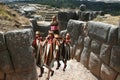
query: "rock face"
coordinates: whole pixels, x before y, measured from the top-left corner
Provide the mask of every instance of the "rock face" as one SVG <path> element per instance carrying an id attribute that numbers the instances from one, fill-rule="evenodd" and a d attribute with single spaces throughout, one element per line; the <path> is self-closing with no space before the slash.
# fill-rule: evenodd
<path id="1" fill-rule="evenodd" d="M 88 68 L 89 59 L 90 53 L 91 50 L 89 48 L 85 47 L 84 46 L 83 52 L 82 50 L 80 62 L 86 67 Z"/>
<path id="2" fill-rule="evenodd" d="M 93 40 L 91 43 L 91 51 L 97 55 L 98 57 L 100 53 L 101 44 L 97 41 Z"/>
<path id="3" fill-rule="evenodd" d="M 0 73 L 0 80 L 4 80 L 4 74 L 1 70 Z"/>
<path id="4" fill-rule="evenodd" d="M 102 64 L 101 71 L 101 76 L 102 80 L 115 80 L 115 78 L 117 74 L 117 72 L 116 72 L 107 66 L 108 65 Z"/>
<path id="5" fill-rule="evenodd" d="M 58 19 L 60 30 L 65 30 L 67 28 L 67 24 L 70 19 L 72 19 L 76 20 L 77 19 L 77 15 L 76 12 L 70 11 L 66 12 L 58 12 Z"/>
<path id="6" fill-rule="evenodd" d="M 14 71 L 13 66 L 11 62 L 10 55 L 9 57 L 10 54 L 8 52 L 5 41 L 4 34 L 3 32 L 0 32 L 0 70 L 5 73 L 9 73 Z"/>
<path id="7" fill-rule="evenodd" d="M 116 79 L 116 80 L 120 80 L 120 75 L 119 73 Z"/>
<path id="8" fill-rule="evenodd" d="M 93 53 L 90 53 L 89 68 L 92 73 L 98 77 L 100 76 L 101 63 L 100 59 Z"/>
<path id="9" fill-rule="evenodd" d="M 116 26 L 100 22 L 88 21 L 87 24 L 87 26 L 85 22 L 76 20 L 69 20 L 67 25 L 67 29 L 63 32 L 65 35 L 65 31 L 69 33 L 71 37 L 73 48 L 72 46 L 73 50 L 74 48 L 72 58 L 74 58 L 78 61 L 80 62 L 86 67 L 95 75 L 99 78 L 103 80 L 118 80 L 120 79 L 120 28 Z M 87 34 L 88 35 L 84 35 L 84 34 L 82 34 L 86 32 Z M 79 12 L 80 16 L 82 13 L 83 12 Z M 100 14 L 96 12 L 95 14 Z M 94 15 L 91 16 L 95 17 L 95 15 Z M 118 73 L 119 75 L 117 75 Z"/>
<path id="10" fill-rule="evenodd" d="M 0 32 L 0 80 L 37 80 L 37 75 L 35 63 L 34 58 L 32 55 L 32 51 L 31 46 L 33 39 L 33 30 L 30 28 L 26 29 L 24 29 L 11 31 L 5 32 L 7 33 Z"/>
<path id="11" fill-rule="evenodd" d="M 82 30 L 84 26 L 84 22 L 75 20 L 70 19 L 72 20 L 69 20 L 67 27 L 67 30 L 71 37 L 72 43 L 72 44 L 76 44 L 80 34 L 81 34 Z"/>
<path id="12" fill-rule="evenodd" d="M 110 29 L 110 27 L 111 25 L 99 22 L 97 22 L 89 21 L 88 24 L 88 35 L 93 39 L 94 39 L 98 40 L 102 42 L 107 42 L 108 38 L 108 33 Z M 97 26 L 97 27 L 96 28 L 96 26 Z"/>
<path id="13" fill-rule="evenodd" d="M 104 63 L 109 64 L 110 62 L 111 49 L 111 46 L 104 44 L 101 46 L 100 55 L 100 57 Z"/>
<path id="14" fill-rule="evenodd" d="M 89 21 L 88 24 L 88 34 L 91 38 L 95 39 L 104 43 L 111 44 L 116 44 L 117 42 L 117 35 L 118 27 L 112 25 L 99 22 Z"/>
<path id="15" fill-rule="evenodd" d="M 9 74 L 6 76 L 6 80 L 37 80 L 36 70 L 34 69 L 31 71 L 23 72 L 19 73 L 15 73 Z"/>
<path id="16" fill-rule="evenodd" d="M 2 32 L 0 32 L 0 50 L 5 50 L 6 48 L 5 40 L 4 37 L 4 33 Z"/>
<path id="17" fill-rule="evenodd" d="M 113 68 L 114 69 L 120 73 L 120 46 L 113 46 L 112 48 L 111 57 L 110 64 Z"/>
<path id="18" fill-rule="evenodd" d="M 5 34 L 7 46 L 8 46 L 8 49 L 10 53 L 13 63 L 15 71 L 15 72 L 24 71 L 30 69 L 32 69 L 34 64 L 34 59 L 32 55 L 32 53 L 30 49 L 31 43 L 33 39 L 33 37 L 32 30 L 30 29 L 23 29 L 25 30 L 20 30 L 10 31 Z"/>

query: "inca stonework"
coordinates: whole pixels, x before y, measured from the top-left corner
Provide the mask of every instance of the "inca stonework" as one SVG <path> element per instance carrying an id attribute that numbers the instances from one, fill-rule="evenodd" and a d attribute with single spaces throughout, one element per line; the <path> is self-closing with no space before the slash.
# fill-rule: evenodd
<path id="1" fill-rule="evenodd" d="M 35 63 L 33 55 L 32 57 L 31 43 L 33 39 L 33 30 L 31 29 L 22 29 L 20 30 L 9 31 L 5 33 L 4 32 L 0 32 L 0 80 L 37 80 L 37 75 Z"/>
<path id="2" fill-rule="evenodd" d="M 117 26 L 112 25 L 105 23 L 97 22 L 93 21 L 89 21 L 86 23 L 76 20 L 76 21 L 71 19 L 71 20 L 68 21 L 68 24 L 66 29 L 70 34 L 73 42 L 72 42 L 76 49 L 75 48 L 72 54 L 74 58 L 75 57 L 76 60 L 79 61 L 86 67 L 95 75 L 99 78 L 103 80 L 120 80 L 120 43 L 119 45 L 120 39 L 120 28 Z M 87 35 L 87 36 L 84 35 L 80 32 L 85 32 L 81 30 L 83 28 L 81 27 L 86 27 Z M 88 24 L 85 26 L 80 24 Z M 78 36 L 82 36 L 84 37 L 79 37 L 78 39 Z M 82 47 L 80 46 L 83 45 Z M 62 34 L 64 34 L 63 32 Z M 74 33 L 74 37 L 73 35 Z M 81 44 L 80 42 L 81 40 Z M 72 28 L 73 27 L 75 28 Z"/>

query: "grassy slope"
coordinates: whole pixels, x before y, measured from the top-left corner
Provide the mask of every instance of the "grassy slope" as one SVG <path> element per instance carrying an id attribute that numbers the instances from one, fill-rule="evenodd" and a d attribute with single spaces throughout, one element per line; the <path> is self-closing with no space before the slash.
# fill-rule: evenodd
<path id="1" fill-rule="evenodd" d="M 112 16 L 108 14 L 107 13 L 104 17 L 98 16 L 98 17 L 94 19 L 94 21 L 98 21 L 110 24 L 117 25 L 118 26 L 120 22 L 120 16 Z"/>
<path id="2" fill-rule="evenodd" d="M 28 19 L 19 15 L 18 13 L 8 7 L 4 5 L 0 4 L 0 31 L 6 31 L 16 29 L 23 28 L 22 25 L 29 25 L 30 23 Z"/>

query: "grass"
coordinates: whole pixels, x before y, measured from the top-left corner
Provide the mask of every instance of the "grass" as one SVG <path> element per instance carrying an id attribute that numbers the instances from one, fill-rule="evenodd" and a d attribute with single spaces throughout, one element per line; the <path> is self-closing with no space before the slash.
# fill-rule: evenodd
<path id="1" fill-rule="evenodd" d="M 0 30 L 5 31 L 11 30 L 19 28 L 23 28 L 22 25 L 29 25 L 30 23 L 28 19 L 22 16 L 19 15 L 21 14 L 19 14 L 13 10 L 8 7 L 4 5 L 0 5 Z"/>
<path id="2" fill-rule="evenodd" d="M 98 16 L 98 17 L 94 19 L 94 21 L 98 21 L 110 24 L 115 25 L 117 25 L 118 26 L 120 22 L 120 16 L 112 16 L 109 14 L 104 15 L 106 16 Z"/>

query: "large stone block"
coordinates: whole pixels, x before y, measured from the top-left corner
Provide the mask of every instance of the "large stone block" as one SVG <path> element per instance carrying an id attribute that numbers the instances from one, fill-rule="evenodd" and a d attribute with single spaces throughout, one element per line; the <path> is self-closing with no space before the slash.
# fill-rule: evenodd
<path id="1" fill-rule="evenodd" d="M 65 30 L 60 31 L 60 35 L 65 38 L 67 31 L 67 29 Z"/>
<path id="2" fill-rule="evenodd" d="M 5 40 L 4 35 L 4 33 L 0 31 L 0 51 L 3 50 L 7 49 L 6 48 Z"/>
<path id="3" fill-rule="evenodd" d="M 84 47 L 88 47 L 87 48 L 91 47 L 91 41 L 92 41 L 89 36 L 88 36 L 84 38 Z"/>
<path id="4" fill-rule="evenodd" d="M 3 32 L 0 32 L 0 70 L 5 73 L 13 72 L 14 70 L 13 71 L 13 66 L 11 62 L 9 53 L 8 53 L 5 41 L 4 34 Z"/>
<path id="5" fill-rule="evenodd" d="M 120 74 L 118 74 L 116 80 L 120 80 Z"/>
<path id="6" fill-rule="evenodd" d="M 72 43 L 72 44 L 76 44 L 78 40 L 79 36 L 82 32 L 85 22 L 82 21 L 72 20 L 73 19 L 69 20 L 67 27 L 68 34 L 69 32 L 71 37 Z"/>
<path id="7" fill-rule="evenodd" d="M 80 62 L 81 50 L 82 49 L 76 49 L 75 54 L 75 59 L 79 62 Z"/>
<path id="8" fill-rule="evenodd" d="M 88 48 L 84 47 L 84 48 L 81 54 L 80 62 L 86 67 L 88 67 L 88 65 L 90 54 L 91 50 Z"/>
<path id="9" fill-rule="evenodd" d="M 102 64 L 101 69 L 101 79 L 104 80 L 115 80 L 116 74 L 117 76 L 117 72 L 116 72 L 106 65 L 104 64 Z"/>
<path id="10" fill-rule="evenodd" d="M 68 23 L 69 19 L 77 19 L 77 16 L 76 12 L 69 11 L 67 12 L 58 12 L 58 20 L 61 21 L 67 21 Z"/>
<path id="11" fill-rule="evenodd" d="M 5 34 L 6 41 L 8 48 L 9 51 L 11 56 L 12 62 L 14 66 L 16 72 L 26 71 L 32 68 L 35 63 L 34 64 L 34 59 L 32 55 L 31 56 L 32 52 L 30 46 L 31 46 L 33 38 L 32 30 L 30 29 L 22 29 L 24 30 L 20 30 L 10 31 Z"/>
<path id="12" fill-rule="evenodd" d="M 100 51 L 100 57 L 103 62 L 107 64 L 111 63 L 110 62 L 110 60 L 111 50 L 112 46 L 104 44 L 102 44 Z"/>
<path id="13" fill-rule="evenodd" d="M 88 36 L 89 34 L 90 38 L 95 39 L 99 41 L 104 42 L 106 43 L 108 40 L 108 36 L 110 29 L 111 25 L 109 24 L 99 22 L 89 21 L 88 24 Z"/>
<path id="14" fill-rule="evenodd" d="M 108 39 L 107 43 L 109 44 L 113 44 L 111 45 L 115 44 L 113 45 L 117 44 L 118 38 L 118 27 L 117 27 L 113 25 L 112 24 L 108 35 Z"/>
<path id="15" fill-rule="evenodd" d="M 37 73 L 36 74 L 36 69 L 34 67 L 33 70 L 29 71 L 22 72 L 16 73 L 7 74 L 6 76 L 6 80 L 38 80 Z"/>
<path id="16" fill-rule="evenodd" d="M 7 50 L 3 51 L 1 51 L 0 54 L 0 70 L 5 73 L 9 73 L 14 72 L 14 66 L 13 66 L 11 58 Z"/>
<path id="17" fill-rule="evenodd" d="M 80 16 L 81 16 L 81 19 L 79 19 L 83 21 L 87 21 L 91 20 L 91 12 L 89 11 L 83 11 Z"/>
<path id="18" fill-rule="evenodd" d="M 84 36 L 79 36 L 78 40 L 77 45 L 76 45 L 78 49 L 81 49 L 84 45 Z"/>
<path id="19" fill-rule="evenodd" d="M 5 80 L 4 78 L 4 74 L 1 70 L 0 72 L 0 80 Z"/>
<path id="20" fill-rule="evenodd" d="M 92 39 L 91 46 L 91 51 L 97 55 L 98 57 L 100 54 L 101 43 L 97 41 L 93 40 Z"/>
<path id="21" fill-rule="evenodd" d="M 58 20 L 61 21 L 68 21 L 67 16 L 68 13 L 66 12 L 58 12 Z"/>
<path id="22" fill-rule="evenodd" d="M 89 68 L 92 73 L 98 77 L 100 77 L 101 62 L 100 59 L 92 52 L 90 53 L 89 64 Z"/>
<path id="23" fill-rule="evenodd" d="M 73 45 L 70 50 L 71 50 L 71 58 L 73 59 L 75 56 L 76 49 L 76 45 Z"/>
<path id="24" fill-rule="evenodd" d="M 112 49 L 110 62 L 110 66 L 114 69 L 120 73 L 120 46 L 113 46 Z"/>
<path id="25" fill-rule="evenodd" d="M 67 23 L 69 22 L 65 21 L 58 21 L 58 26 L 59 24 L 60 31 L 63 30 L 65 30 L 67 27 Z"/>
<path id="26" fill-rule="evenodd" d="M 120 28 L 118 28 L 118 43 L 116 43 L 120 45 Z"/>

